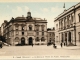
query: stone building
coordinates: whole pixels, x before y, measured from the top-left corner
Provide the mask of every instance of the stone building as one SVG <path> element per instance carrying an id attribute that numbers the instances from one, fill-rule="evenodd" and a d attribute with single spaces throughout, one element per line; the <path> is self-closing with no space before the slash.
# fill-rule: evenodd
<path id="1" fill-rule="evenodd" d="M 7 43 L 12 45 L 21 44 L 25 45 L 26 44 L 30 45 L 35 44 L 42 44 L 40 45 L 45 44 L 47 44 L 47 20 L 39 18 L 35 18 L 31 16 L 31 12 L 27 12 L 27 17 L 21 16 L 23 17 L 19 17 L 13 18 L 12 16 L 12 18 L 9 22 L 5 21 L 4 22 L 2 26 L 3 28 L 3 36 L 5 36 L 6 40 Z"/>
<path id="2" fill-rule="evenodd" d="M 48 40 L 47 38 L 48 41 L 46 42 L 49 43 L 54 44 L 55 42 L 55 29 L 53 28 L 54 29 L 48 28 L 47 31 L 48 36 L 47 34 L 48 38 L 47 36 Z"/>
<path id="3" fill-rule="evenodd" d="M 0 37 L 1 35 L 1 26 L 0 28 Z"/>
<path id="4" fill-rule="evenodd" d="M 80 3 L 79 3 L 75 5 L 66 10 L 64 10 L 64 12 L 57 16 L 54 21 L 55 23 L 55 40 L 57 44 L 64 43 L 67 45 L 80 45 Z"/>

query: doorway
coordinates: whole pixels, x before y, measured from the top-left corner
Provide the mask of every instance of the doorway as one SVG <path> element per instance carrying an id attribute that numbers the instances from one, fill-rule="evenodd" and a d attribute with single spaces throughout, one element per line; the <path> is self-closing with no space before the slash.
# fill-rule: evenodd
<path id="1" fill-rule="evenodd" d="M 32 37 L 29 37 L 29 42 L 28 40 L 30 46 L 31 45 L 33 44 L 33 40 Z"/>
<path id="2" fill-rule="evenodd" d="M 65 42 L 67 46 L 67 33 L 65 33 Z"/>
<path id="3" fill-rule="evenodd" d="M 21 39 L 21 44 L 24 45 L 25 45 L 25 38 L 23 36 Z"/>
<path id="4" fill-rule="evenodd" d="M 68 42 L 69 41 L 71 44 L 71 33 L 70 31 L 68 36 L 69 36 Z"/>

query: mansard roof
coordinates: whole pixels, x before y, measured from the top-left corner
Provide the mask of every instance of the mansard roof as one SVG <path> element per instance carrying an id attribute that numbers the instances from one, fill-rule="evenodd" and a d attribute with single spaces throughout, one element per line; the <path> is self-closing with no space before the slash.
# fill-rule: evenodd
<path id="1" fill-rule="evenodd" d="M 47 23 L 47 20 L 39 18 L 33 18 L 27 19 L 29 18 L 25 17 L 21 16 L 23 17 L 19 17 L 13 18 L 12 16 L 12 19 L 8 22 L 7 22 L 6 26 L 12 22 L 12 23 L 15 22 L 36 22 L 43 23 Z"/>
<path id="2" fill-rule="evenodd" d="M 17 17 L 13 19 L 15 20 L 13 21 L 27 21 L 25 22 L 33 21 L 37 21 L 35 22 L 40 21 L 47 21 L 45 19 L 37 18 L 33 17 L 29 19 L 26 17 Z"/>
<path id="3" fill-rule="evenodd" d="M 25 20 L 27 18 L 23 17 L 16 17 L 15 20 Z"/>

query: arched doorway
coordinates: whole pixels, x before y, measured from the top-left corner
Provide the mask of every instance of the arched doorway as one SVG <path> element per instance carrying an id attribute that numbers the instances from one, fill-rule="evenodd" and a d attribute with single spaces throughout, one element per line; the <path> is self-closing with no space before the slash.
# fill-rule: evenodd
<path id="1" fill-rule="evenodd" d="M 21 44 L 24 45 L 25 45 L 25 38 L 23 36 L 21 39 Z"/>
<path id="2" fill-rule="evenodd" d="M 32 37 L 29 37 L 28 41 L 29 45 L 32 45 L 33 44 L 33 40 Z"/>

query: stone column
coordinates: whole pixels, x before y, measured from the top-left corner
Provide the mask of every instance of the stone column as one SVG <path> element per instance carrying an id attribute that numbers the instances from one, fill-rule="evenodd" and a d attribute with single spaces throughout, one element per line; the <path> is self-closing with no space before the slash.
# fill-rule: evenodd
<path id="1" fill-rule="evenodd" d="M 61 34 L 61 43 L 62 41 L 62 32 Z"/>
<path id="2" fill-rule="evenodd" d="M 64 24 L 64 17 L 63 20 L 63 30 L 64 28 L 65 24 L 64 26 L 65 22 Z"/>
<path id="3" fill-rule="evenodd" d="M 73 44 L 73 31 L 71 31 L 71 41 Z"/>
<path id="4" fill-rule="evenodd" d="M 65 21 L 66 23 L 66 29 L 67 27 L 67 16 Z"/>
<path id="5" fill-rule="evenodd" d="M 61 30 L 62 28 L 62 19 L 61 21 Z"/>
<path id="6" fill-rule="evenodd" d="M 75 22 L 75 18 L 74 14 L 72 14 L 73 18 L 73 25 Z"/>
<path id="7" fill-rule="evenodd" d="M 37 38 L 33 37 L 33 44 L 35 44 L 35 39 Z"/>
<path id="8" fill-rule="evenodd" d="M 62 21 L 61 25 L 62 24 L 61 28 L 62 27 L 63 29 L 63 18 Z"/>
<path id="9" fill-rule="evenodd" d="M 60 42 L 60 32 L 59 34 L 59 44 Z"/>
<path id="10" fill-rule="evenodd" d="M 63 33 L 63 41 L 65 44 L 65 33 Z"/>
<path id="11" fill-rule="evenodd" d="M 70 16 L 68 16 L 68 24 L 70 27 Z"/>
<path id="12" fill-rule="evenodd" d="M 59 21 L 60 23 L 60 27 L 59 27 L 61 31 L 61 20 Z"/>
<path id="13" fill-rule="evenodd" d="M 59 31 L 60 29 L 60 19 L 59 21 Z"/>
<path id="14" fill-rule="evenodd" d="M 38 27 L 39 27 L 39 30 L 40 32 L 42 28 L 40 24 Z"/>
<path id="15" fill-rule="evenodd" d="M 61 20 L 59 20 L 59 28 L 61 31 Z"/>
<path id="16" fill-rule="evenodd" d="M 17 43 L 21 44 L 21 38 L 19 38 L 19 42 Z"/>
<path id="17" fill-rule="evenodd" d="M 67 29 L 69 24 L 68 16 L 67 17 Z"/>
<path id="18" fill-rule="evenodd" d="M 75 34 L 73 29 L 73 43 L 75 44 L 75 35 L 74 34 Z"/>
<path id="19" fill-rule="evenodd" d="M 28 44 L 28 38 L 26 36 L 25 43 L 26 44 Z"/>
<path id="20" fill-rule="evenodd" d="M 71 14 L 69 19 L 70 23 L 70 28 L 71 26 Z"/>
<path id="21" fill-rule="evenodd" d="M 67 32 L 67 46 L 69 43 L 68 41 L 69 37 L 69 32 Z"/>

